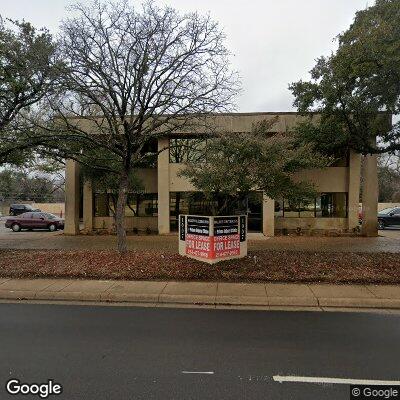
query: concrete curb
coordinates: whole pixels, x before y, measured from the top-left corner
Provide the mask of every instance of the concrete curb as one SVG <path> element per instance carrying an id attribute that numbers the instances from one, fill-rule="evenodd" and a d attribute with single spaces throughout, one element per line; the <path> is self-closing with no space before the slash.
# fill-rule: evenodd
<path id="1" fill-rule="evenodd" d="M 124 281 L 102 280 L 52 279 L 47 278 L 23 279 L 0 278 L 0 300 L 7 301 L 29 301 L 119 304 L 164 307 L 188 307 L 229 308 L 274 310 L 279 308 L 302 309 L 313 311 L 320 311 L 340 309 L 365 310 L 382 309 L 393 310 L 400 309 L 400 285 L 388 285 L 384 286 L 370 285 L 295 284 L 274 283 L 182 282 L 168 281 Z"/>
<path id="2" fill-rule="evenodd" d="M 0 300 L 26 300 L 49 301 L 54 302 L 61 301 L 78 302 L 135 303 L 135 305 L 145 304 L 166 305 L 194 305 L 238 307 L 261 307 L 273 309 L 277 307 L 288 307 L 306 309 L 308 308 L 313 309 L 319 308 L 320 310 L 332 308 L 373 309 L 400 309 L 400 299 L 366 298 L 325 298 L 297 297 L 271 297 L 267 298 L 254 296 L 220 296 L 220 297 L 204 295 L 143 294 L 137 293 L 122 293 L 69 291 L 56 292 L 21 290 L 0 290 Z"/>

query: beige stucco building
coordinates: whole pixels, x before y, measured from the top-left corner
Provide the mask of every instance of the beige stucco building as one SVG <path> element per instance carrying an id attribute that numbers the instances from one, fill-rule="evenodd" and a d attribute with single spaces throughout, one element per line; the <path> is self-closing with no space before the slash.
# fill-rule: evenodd
<path id="1" fill-rule="evenodd" d="M 261 232 L 267 236 L 272 236 L 277 232 L 296 230 L 311 232 L 335 231 L 346 232 L 357 230 L 359 226 L 359 207 L 361 156 L 351 152 L 346 159 L 340 160 L 330 167 L 324 169 L 303 171 L 297 174 L 297 179 L 313 181 L 319 194 L 314 200 L 305 204 L 292 204 L 284 199 L 270 199 L 259 192 L 254 193 L 246 206 L 249 213 L 249 230 Z M 157 145 L 160 152 L 153 168 L 139 169 L 138 173 L 143 185 L 141 192 L 131 195 L 126 211 L 126 230 L 146 230 L 163 234 L 167 234 L 177 230 L 177 217 L 179 213 L 191 213 L 202 214 L 203 201 L 199 192 L 184 178 L 178 175 L 190 154 L 169 149 L 169 145 L 173 140 L 175 149 L 189 140 L 195 140 L 204 133 L 204 128 L 199 128 L 194 132 L 179 132 L 168 138 L 159 139 Z M 109 193 L 96 193 L 90 182 L 80 183 L 79 166 L 76 162 L 69 160 L 66 167 L 66 234 L 79 234 L 79 220 L 81 220 L 85 230 L 110 229 L 114 223 L 112 197 Z M 228 131 L 232 133 L 250 131 L 254 122 L 277 117 L 277 123 L 273 126 L 272 131 L 288 132 L 301 117 L 295 113 L 240 113 L 235 114 L 223 114 L 208 118 L 207 123 L 212 129 Z M 374 205 L 377 200 L 377 188 L 372 183 L 372 194 L 368 205 L 374 216 Z M 376 158 L 372 157 L 366 165 L 376 170 Z"/>

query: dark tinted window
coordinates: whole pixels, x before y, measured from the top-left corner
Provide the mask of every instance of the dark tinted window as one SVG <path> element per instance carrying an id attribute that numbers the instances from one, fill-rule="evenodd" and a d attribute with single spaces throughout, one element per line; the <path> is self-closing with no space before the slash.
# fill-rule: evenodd
<path id="1" fill-rule="evenodd" d="M 19 216 L 22 218 L 32 218 L 32 214 L 34 213 L 28 212 L 26 213 L 24 213 Z"/>
<path id="2" fill-rule="evenodd" d="M 42 213 L 42 214 L 46 219 L 50 219 L 50 220 L 58 218 L 54 215 L 49 213 Z"/>
<path id="3" fill-rule="evenodd" d="M 323 193 L 319 196 L 317 198 L 300 202 L 295 201 L 295 202 L 285 199 L 283 201 L 275 202 L 275 215 L 287 218 L 293 217 L 298 218 L 300 217 L 305 218 L 313 217 L 322 218 L 347 218 L 347 193 L 341 192 L 337 193 L 331 192 L 333 193 Z"/>
<path id="4" fill-rule="evenodd" d="M 397 208 L 393 210 L 394 215 L 400 215 L 400 208 Z"/>

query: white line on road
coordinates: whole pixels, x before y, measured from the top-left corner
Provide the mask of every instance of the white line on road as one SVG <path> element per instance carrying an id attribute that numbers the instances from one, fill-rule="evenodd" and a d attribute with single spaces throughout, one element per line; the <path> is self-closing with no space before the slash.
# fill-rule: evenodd
<path id="1" fill-rule="evenodd" d="M 183 375 L 184 374 L 201 374 L 212 375 L 215 373 L 212 371 L 181 371 Z"/>
<path id="2" fill-rule="evenodd" d="M 307 383 L 326 384 L 335 384 L 358 385 L 400 385 L 400 381 L 371 380 L 363 379 L 348 379 L 340 378 L 318 377 L 294 376 L 281 376 L 277 375 L 273 376 L 273 380 L 280 383 L 287 382 Z"/>

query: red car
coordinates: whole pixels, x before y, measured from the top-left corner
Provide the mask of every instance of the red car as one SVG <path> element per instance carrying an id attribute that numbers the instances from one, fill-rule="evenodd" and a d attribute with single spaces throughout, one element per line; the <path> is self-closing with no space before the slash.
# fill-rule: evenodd
<path id="1" fill-rule="evenodd" d="M 19 232 L 22 229 L 26 229 L 30 230 L 35 229 L 47 229 L 52 232 L 56 231 L 58 229 L 64 229 L 64 220 L 52 214 L 43 212 L 27 212 L 17 216 L 8 218 L 5 223 L 5 227 L 11 229 L 15 232 Z"/>

